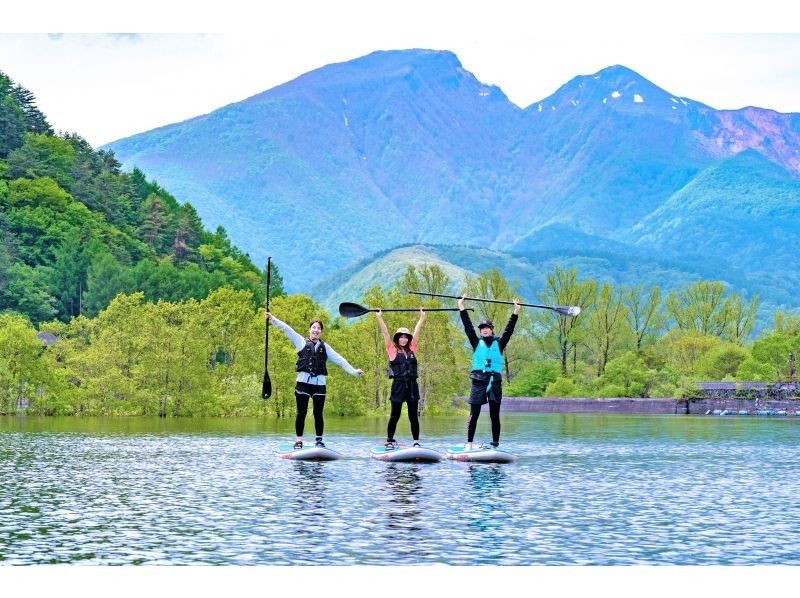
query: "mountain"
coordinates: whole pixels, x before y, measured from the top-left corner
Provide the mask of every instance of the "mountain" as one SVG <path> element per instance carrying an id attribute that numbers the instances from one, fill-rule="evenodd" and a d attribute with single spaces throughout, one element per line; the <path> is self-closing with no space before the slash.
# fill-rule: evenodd
<path id="1" fill-rule="evenodd" d="M 287 289 L 297 289 L 351 261 L 408 241 L 455 242 L 467 236 L 487 245 L 495 236 L 477 220 L 467 219 L 454 228 L 452 216 L 466 202 L 490 212 L 491 188 L 479 183 L 494 172 L 494 156 L 506 154 L 506 142 L 521 112 L 496 88 L 479 83 L 451 53 L 420 51 L 377 53 L 352 62 L 325 67 L 269 91 L 195 119 L 109 144 L 125 165 L 136 164 L 194 204 L 207 221 L 225 226 L 234 241 L 245 240 L 245 249 L 260 263 L 270 251 L 287 274 Z"/>
<path id="2" fill-rule="evenodd" d="M 764 249 L 777 240 L 762 238 L 785 199 L 791 203 L 800 187 L 800 115 L 753 108 L 719 111 L 699 102 L 669 93 L 628 68 L 616 65 L 590 75 L 574 77 L 552 95 L 523 109 L 510 102 L 499 88 L 481 83 L 449 52 L 406 50 L 374 53 L 352 61 L 325 66 L 268 91 L 205 115 L 108 144 L 126 168 L 137 166 L 196 207 L 205 222 L 226 227 L 231 238 L 259 264 L 272 254 L 282 269 L 287 291 L 306 291 L 343 269 L 400 245 L 468 245 L 517 254 L 535 253 L 545 247 L 568 251 L 576 258 L 601 251 L 638 256 L 646 261 L 668 257 L 676 262 L 712 259 L 711 271 L 756 272 L 780 263 L 782 272 L 797 274 L 798 267 Z M 731 264 L 724 233 L 705 236 L 705 246 L 677 241 L 676 222 L 692 222 L 691 240 L 708 224 L 689 217 L 688 200 L 709 218 L 727 209 L 725 228 L 736 232 L 736 264 Z M 749 226 L 754 204 L 768 196 L 775 205 L 760 212 L 758 229 Z M 796 219 L 778 227 L 781 239 L 799 231 Z M 722 203 L 720 193 L 738 197 Z"/>

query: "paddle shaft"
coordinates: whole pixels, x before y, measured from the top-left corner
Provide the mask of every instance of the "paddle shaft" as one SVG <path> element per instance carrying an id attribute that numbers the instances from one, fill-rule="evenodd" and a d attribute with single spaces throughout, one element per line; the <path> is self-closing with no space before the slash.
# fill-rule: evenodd
<path id="1" fill-rule="evenodd" d="M 486 299 L 482 298 L 464 297 L 465 300 L 511 305 L 515 305 L 515 303 L 510 301 L 505 301 Z M 457 299 L 458 300 L 463 297 L 458 296 L 409 291 L 410 294 L 429 296 L 436 297 Z M 545 309 L 557 309 L 551 306 L 522 303 L 517 303 L 521 306 Z"/>
<path id="2" fill-rule="evenodd" d="M 272 389 L 271 386 L 271 382 L 268 371 L 268 353 L 269 331 L 269 320 L 267 319 L 265 327 L 265 353 L 264 376 L 262 384 L 262 398 L 266 400 L 271 396 Z M 269 312 L 271 264 L 271 257 L 268 257 L 267 270 L 266 293 L 266 311 Z"/>
<path id="3" fill-rule="evenodd" d="M 366 312 L 375 312 L 379 311 L 384 312 L 419 312 L 419 308 L 410 308 L 406 309 L 396 308 L 397 309 L 364 308 Z M 435 311 L 459 311 L 459 308 L 426 308 L 422 307 L 424 312 Z"/>

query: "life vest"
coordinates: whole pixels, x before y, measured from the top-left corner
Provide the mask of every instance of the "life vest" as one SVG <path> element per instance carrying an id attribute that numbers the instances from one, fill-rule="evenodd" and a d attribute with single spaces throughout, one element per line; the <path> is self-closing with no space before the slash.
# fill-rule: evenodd
<path id="1" fill-rule="evenodd" d="M 493 372 L 502 373 L 502 367 L 503 363 L 498 341 L 496 337 L 490 337 L 491 339 L 489 346 L 481 337 L 473 354 L 472 367 L 472 371 Z"/>
<path id="2" fill-rule="evenodd" d="M 417 366 L 417 360 L 413 351 L 408 351 L 407 355 L 398 350 L 394 359 L 389 362 L 388 374 L 390 378 L 407 378 L 416 379 L 418 375 Z"/>
<path id="3" fill-rule="evenodd" d="M 321 340 L 318 341 L 319 345 L 315 351 L 315 343 L 309 339 L 305 339 L 305 347 L 298 351 L 298 358 L 296 364 L 296 371 L 308 373 L 313 376 L 327 375 L 327 366 L 326 368 L 327 355 L 325 347 L 325 343 Z"/>

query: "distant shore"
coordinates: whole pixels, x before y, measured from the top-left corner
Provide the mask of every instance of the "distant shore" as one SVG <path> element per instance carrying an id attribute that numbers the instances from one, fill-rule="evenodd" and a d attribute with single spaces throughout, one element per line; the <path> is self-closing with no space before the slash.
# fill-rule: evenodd
<path id="1" fill-rule="evenodd" d="M 746 411 L 754 416 L 765 411 L 785 412 L 789 416 L 796 416 L 800 408 L 800 399 L 773 401 L 750 399 L 694 399 L 658 398 L 585 398 L 555 397 L 503 397 L 502 408 L 504 412 L 548 413 L 584 413 L 675 414 L 702 415 L 716 411 L 741 412 Z"/>

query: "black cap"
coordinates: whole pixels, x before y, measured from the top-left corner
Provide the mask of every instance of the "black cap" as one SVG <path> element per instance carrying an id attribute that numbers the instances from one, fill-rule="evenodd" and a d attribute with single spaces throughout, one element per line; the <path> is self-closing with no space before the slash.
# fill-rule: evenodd
<path id="1" fill-rule="evenodd" d="M 483 319 L 478 326 L 479 330 L 485 327 L 491 328 L 493 331 L 494 327 L 494 326 L 491 320 L 487 319 Z"/>

